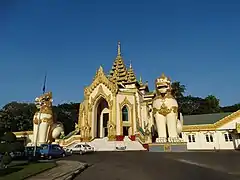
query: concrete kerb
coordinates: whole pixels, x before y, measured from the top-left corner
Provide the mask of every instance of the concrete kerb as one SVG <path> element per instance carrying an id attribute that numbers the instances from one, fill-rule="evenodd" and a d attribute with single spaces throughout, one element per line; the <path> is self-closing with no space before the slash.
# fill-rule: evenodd
<path id="1" fill-rule="evenodd" d="M 58 166 L 56 162 L 57 161 L 53 161 L 53 160 L 50 162 L 55 162 L 55 166 L 52 167 L 47 169 L 42 170 L 32 175 L 30 175 L 24 178 L 27 179 L 28 179 L 32 177 L 36 176 L 49 170 L 57 167 Z M 43 163 L 48 161 L 38 161 L 38 163 Z"/>
<path id="2" fill-rule="evenodd" d="M 85 165 L 80 166 L 78 169 L 73 171 L 74 172 L 67 173 L 65 178 L 63 179 L 66 180 L 72 180 L 79 174 L 89 167 L 90 165 L 86 163 L 83 164 Z"/>

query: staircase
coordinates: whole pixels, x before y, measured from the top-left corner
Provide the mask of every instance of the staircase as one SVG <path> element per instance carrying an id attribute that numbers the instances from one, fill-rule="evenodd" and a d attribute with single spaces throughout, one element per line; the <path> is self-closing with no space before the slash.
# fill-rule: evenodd
<path id="1" fill-rule="evenodd" d="M 144 151 L 146 150 L 142 145 L 141 143 L 137 141 L 133 141 L 129 139 L 130 138 L 126 136 L 123 141 L 108 141 L 108 137 L 95 139 L 94 140 L 88 143 L 90 145 L 94 147 L 96 151 Z"/>

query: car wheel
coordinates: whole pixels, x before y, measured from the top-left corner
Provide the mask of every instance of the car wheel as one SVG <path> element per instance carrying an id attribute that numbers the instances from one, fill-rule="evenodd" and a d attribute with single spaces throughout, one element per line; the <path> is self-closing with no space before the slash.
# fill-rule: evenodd
<path id="1" fill-rule="evenodd" d="M 80 155 L 84 154 L 83 153 L 83 151 L 80 151 Z"/>
<path id="2" fill-rule="evenodd" d="M 73 152 L 74 151 L 70 150 L 70 153 L 73 154 Z"/>
<path id="3" fill-rule="evenodd" d="M 63 152 L 62 157 L 65 157 L 67 155 L 64 153 Z"/>
<path id="4" fill-rule="evenodd" d="M 51 160 L 52 158 L 52 156 L 48 156 L 48 159 Z"/>

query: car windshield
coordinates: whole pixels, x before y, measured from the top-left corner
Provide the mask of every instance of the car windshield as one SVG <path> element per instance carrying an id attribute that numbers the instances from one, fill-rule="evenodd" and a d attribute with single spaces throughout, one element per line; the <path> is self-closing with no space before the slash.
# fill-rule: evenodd
<path id="1" fill-rule="evenodd" d="M 92 147 L 89 145 L 82 145 L 86 147 Z"/>
<path id="2" fill-rule="evenodd" d="M 48 149 L 48 145 L 42 145 L 41 148 L 44 149 Z"/>

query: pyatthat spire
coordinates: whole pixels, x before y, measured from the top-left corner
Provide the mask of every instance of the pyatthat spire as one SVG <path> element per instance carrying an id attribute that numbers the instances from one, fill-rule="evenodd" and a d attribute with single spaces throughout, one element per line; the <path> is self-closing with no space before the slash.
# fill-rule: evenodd
<path id="1" fill-rule="evenodd" d="M 120 41 L 118 41 L 117 52 L 117 56 L 114 62 L 111 70 L 109 76 L 109 78 L 112 82 L 117 83 L 123 83 L 127 81 L 127 69 L 124 63 L 123 59 L 121 55 L 121 50 Z"/>
<path id="2" fill-rule="evenodd" d="M 117 52 L 117 56 L 121 56 L 121 45 L 120 41 L 118 41 Z"/>
<path id="3" fill-rule="evenodd" d="M 136 80 L 136 76 L 132 67 L 132 64 L 130 60 L 130 65 L 128 71 L 127 78 L 127 82 L 130 83 L 134 83 L 138 80 Z"/>

